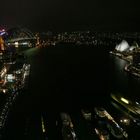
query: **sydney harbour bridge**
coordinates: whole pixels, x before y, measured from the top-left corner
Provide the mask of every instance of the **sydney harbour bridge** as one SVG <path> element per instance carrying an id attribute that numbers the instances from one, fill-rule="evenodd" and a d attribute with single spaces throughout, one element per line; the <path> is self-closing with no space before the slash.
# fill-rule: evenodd
<path id="1" fill-rule="evenodd" d="M 12 28 L 5 31 L 7 32 L 2 36 L 4 40 L 6 45 L 10 45 L 10 46 L 12 45 L 26 47 L 33 47 L 35 46 L 36 38 L 34 33 L 33 33 L 28 29 L 27 28 L 15 27 L 16 28 Z"/>

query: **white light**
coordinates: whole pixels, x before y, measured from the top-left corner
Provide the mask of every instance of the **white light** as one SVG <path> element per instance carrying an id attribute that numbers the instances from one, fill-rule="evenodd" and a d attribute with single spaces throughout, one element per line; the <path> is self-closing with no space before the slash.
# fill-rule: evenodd
<path id="1" fill-rule="evenodd" d="M 17 74 L 21 74 L 21 70 L 17 70 L 16 73 Z"/>
<path id="2" fill-rule="evenodd" d="M 1 32 L 0 34 L 1 36 L 5 34 L 5 32 Z"/>
<path id="3" fill-rule="evenodd" d="M 129 121 L 126 119 L 124 119 L 125 124 L 127 122 Z"/>
<path id="4" fill-rule="evenodd" d="M 6 93 L 6 89 L 3 89 L 3 93 Z"/>
<path id="5" fill-rule="evenodd" d="M 119 45 L 117 45 L 115 49 L 118 51 L 122 51 L 120 52 L 125 51 L 130 47 L 127 41 L 123 40 Z"/>
<path id="6" fill-rule="evenodd" d="M 120 122 L 126 124 L 124 125 L 129 125 L 130 121 L 129 119 L 125 118 L 124 118 L 120 120 Z"/>
<path id="7" fill-rule="evenodd" d="M 16 42 L 14 43 L 16 48 L 18 48 L 19 44 L 20 43 Z"/>
<path id="8" fill-rule="evenodd" d="M 15 41 L 15 45 L 18 45 L 20 43 L 16 42 Z"/>
<path id="9" fill-rule="evenodd" d="M 99 134 L 99 132 L 95 127 L 95 130 L 96 134 Z"/>
<path id="10" fill-rule="evenodd" d="M 126 99 L 122 97 L 121 96 L 121 101 L 122 101 L 127 104 L 129 104 L 129 101 Z"/>
<path id="11" fill-rule="evenodd" d="M 16 78 L 15 77 L 13 74 L 8 74 L 7 77 L 8 80 L 12 80 Z"/>
<path id="12" fill-rule="evenodd" d="M 74 138 L 76 138 L 76 134 L 73 132 L 71 132 Z"/>

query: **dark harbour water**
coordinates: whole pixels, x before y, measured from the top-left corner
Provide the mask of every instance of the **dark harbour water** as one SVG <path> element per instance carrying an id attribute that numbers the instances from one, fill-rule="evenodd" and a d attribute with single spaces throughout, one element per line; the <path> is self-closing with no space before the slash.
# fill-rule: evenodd
<path id="1" fill-rule="evenodd" d="M 98 105 L 107 105 L 109 96 L 112 91 L 114 92 L 118 91 L 128 95 L 134 95 L 138 96 L 140 92 L 140 80 L 133 77 L 127 74 L 123 69 L 127 62 L 109 54 L 109 50 L 107 47 L 103 46 L 88 48 L 86 46 L 81 48 L 70 48 L 70 46 L 60 46 L 57 48 L 34 48 L 26 51 L 25 53 L 28 57 L 28 61 L 31 65 L 31 73 L 29 83 L 29 89 L 21 94 L 17 100 L 13 108 L 10 118 L 8 122 L 5 136 L 7 140 L 10 139 L 26 139 L 23 137 L 26 126 L 30 125 L 31 127 L 30 133 L 27 139 L 31 139 L 40 140 L 41 138 L 37 131 L 39 126 L 35 122 L 40 122 L 39 118 L 41 114 L 47 114 L 49 122 L 48 126 L 51 129 L 47 131 L 54 131 L 55 125 L 55 120 L 60 111 L 69 111 L 74 113 L 72 114 L 76 114 L 78 110 L 84 107 L 88 107 L 92 108 Z M 56 139 L 54 133 L 50 132 L 50 137 Z M 26 124 L 27 121 L 29 124 Z"/>
<path id="2" fill-rule="evenodd" d="M 103 101 L 107 94 L 108 95 L 110 88 L 109 86 L 110 80 L 109 57 L 108 52 L 103 49 L 103 51 L 99 48 L 87 48 L 89 49 L 84 48 L 78 49 L 65 48 L 61 48 L 53 49 L 39 49 L 35 56 L 34 54 L 31 59 L 32 68 L 31 75 L 30 90 L 32 95 L 38 100 L 40 97 L 41 104 L 45 103 L 48 107 L 52 109 L 54 107 L 55 110 L 67 107 L 69 108 L 78 107 L 82 105 L 91 105 L 98 102 L 99 99 Z M 36 104 L 39 102 L 34 102 Z"/>

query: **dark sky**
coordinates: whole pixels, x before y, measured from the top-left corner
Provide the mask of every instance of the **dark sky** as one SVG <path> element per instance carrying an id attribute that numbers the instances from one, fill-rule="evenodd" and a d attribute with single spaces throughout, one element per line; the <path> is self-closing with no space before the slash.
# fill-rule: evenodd
<path id="1" fill-rule="evenodd" d="M 139 4 L 133 0 L 134 1 L 116 0 L 118 1 L 112 0 L 109 1 L 105 0 L 3 0 L 1 3 L 1 9 L 0 24 L 3 25 L 13 26 L 20 25 L 26 26 L 33 30 L 40 30 L 44 31 L 49 30 L 55 30 L 59 31 L 68 30 L 93 29 L 95 28 L 101 30 L 128 30 L 140 31 L 140 11 Z"/>

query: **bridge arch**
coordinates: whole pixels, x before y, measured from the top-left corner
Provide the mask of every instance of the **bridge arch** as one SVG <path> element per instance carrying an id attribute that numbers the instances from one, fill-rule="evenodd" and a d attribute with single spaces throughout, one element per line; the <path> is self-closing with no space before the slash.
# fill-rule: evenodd
<path id="1" fill-rule="evenodd" d="M 20 27 L 14 27 L 16 28 L 12 28 L 8 30 L 7 29 L 7 34 L 8 34 L 6 38 L 6 43 L 9 45 L 16 45 L 17 47 L 17 43 L 19 46 L 31 46 L 31 44 L 33 48 L 34 47 L 36 39 L 35 34 L 34 36 L 34 32 L 33 34 L 29 29 Z"/>

